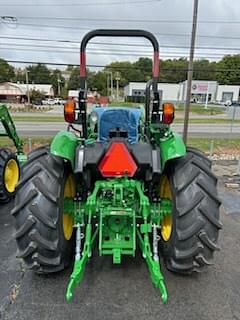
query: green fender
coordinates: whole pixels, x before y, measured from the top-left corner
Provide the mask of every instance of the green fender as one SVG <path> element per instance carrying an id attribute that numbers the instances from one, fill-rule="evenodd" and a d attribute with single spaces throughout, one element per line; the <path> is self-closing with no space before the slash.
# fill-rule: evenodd
<path id="1" fill-rule="evenodd" d="M 54 138 L 51 144 L 50 148 L 50 152 L 54 155 L 69 160 L 71 164 L 73 169 L 74 169 L 75 165 L 75 152 L 76 148 L 79 143 L 79 139 L 71 132 L 65 131 L 60 131 Z"/>
<path id="2" fill-rule="evenodd" d="M 186 147 L 180 135 L 176 133 L 172 133 L 170 138 L 162 139 L 161 138 L 160 142 L 161 162 L 161 166 L 163 171 L 168 160 L 177 158 L 182 157 L 186 154 Z"/>

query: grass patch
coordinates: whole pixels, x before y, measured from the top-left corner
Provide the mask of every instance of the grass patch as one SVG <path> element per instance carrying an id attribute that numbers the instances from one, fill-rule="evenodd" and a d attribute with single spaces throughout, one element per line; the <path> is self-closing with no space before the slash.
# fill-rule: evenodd
<path id="1" fill-rule="evenodd" d="M 205 110 L 205 106 L 200 104 L 191 104 L 190 107 L 190 111 L 194 113 L 206 115 L 224 114 L 225 112 L 225 107 L 218 107 L 208 106 L 207 110 L 206 108 Z M 184 104 L 179 104 L 177 109 L 175 110 L 178 111 L 183 111 L 184 109 Z"/>
<path id="2" fill-rule="evenodd" d="M 213 140 L 213 154 L 229 154 L 240 155 L 240 138 L 194 138 L 190 137 L 192 138 L 188 138 L 188 145 L 195 147 L 201 150 L 206 153 L 209 153 L 210 149 L 210 146 Z M 32 149 L 36 149 L 42 145 L 50 144 L 53 138 L 54 137 L 47 137 L 35 136 L 31 138 Z M 0 143 L 0 147 L 9 147 L 14 149 L 14 144 L 9 138 L 5 137 L 1 137 Z M 29 137 L 21 137 L 24 143 L 24 150 L 27 154 L 29 151 Z"/>
<path id="3" fill-rule="evenodd" d="M 228 124 L 230 125 L 232 121 L 231 119 L 212 118 L 211 118 L 190 118 L 189 121 L 190 124 L 205 124 L 203 123 L 210 124 Z M 178 118 L 174 120 L 173 124 L 176 123 L 184 123 L 184 119 L 183 118 L 181 119 Z M 240 119 L 236 119 L 238 120 L 234 120 L 233 123 L 240 123 Z"/>
<path id="4" fill-rule="evenodd" d="M 36 145 L 43 145 L 51 143 L 53 137 L 47 137 L 35 136 L 33 137 L 21 137 L 22 140 L 24 144 L 24 147 L 27 147 L 29 144 L 29 138 L 31 138 L 31 142 L 34 149 L 35 144 Z M 14 144 L 12 140 L 7 137 L 1 137 L 0 143 L 0 147 L 10 147 L 10 148 L 14 147 Z"/>
<path id="5" fill-rule="evenodd" d="M 12 117 L 14 122 L 48 122 L 63 122 L 65 121 L 63 116 L 54 116 L 50 115 L 38 116 L 40 115 L 32 116 L 26 116 L 22 115 L 24 116 L 14 116 Z"/>
<path id="6" fill-rule="evenodd" d="M 127 102 L 113 101 L 108 105 L 111 107 L 135 107 L 144 106 L 144 103 L 139 103 Z"/>
<path id="7" fill-rule="evenodd" d="M 187 145 L 195 147 L 203 151 L 208 153 L 210 150 L 210 146 L 213 140 L 213 152 L 216 153 L 236 153 L 240 154 L 240 138 L 231 139 L 230 137 L 229 139 L 225 138 L 209 139 L 203 138 L 190 138 L 189 137 Z"/>
<path id="8" fill-rule="evenodd" d="M 61 122 L 65 122 L 64 118 L 60 116 L 34 116 L 14 116 L 13 119 L 14 122 L 24 122 L 35 123 L 44 122 L 48 123 Z M 227 123 L 231 124 L 231 119 L 207 118 L 195 118 L 191 119 L 190 117 L 189 122 L 190 123 L 213 123 L 211 124 L 217 123 L 215 124 L 222 123 L 227 124 Z M 183 123 L 183 118 L 176 118 L 173 123 Z M 234 123 L 240 123 L 240 120 L 234 120 Z"/>

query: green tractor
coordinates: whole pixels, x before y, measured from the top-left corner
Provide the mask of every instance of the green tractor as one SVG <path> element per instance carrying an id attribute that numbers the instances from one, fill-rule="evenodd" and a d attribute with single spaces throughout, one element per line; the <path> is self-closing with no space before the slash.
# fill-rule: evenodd
<path id="1" fill-rule="evenodd" d="M 0 130 L 0 137 L 8 137 L 13 141 L 16 148 L 16 153 L 12 152 L 12 150 L 8 148 L 0 148 L 0 204 L 8 202 L 13 198 L 16 192 L 16 187 L 20 177 L 20 165 L 26 161 L 26 156 L 23 151 L 23 144 L 22 140 L 18 137 L 15 126 L 6 106 L 4 105 L 0 105 L 0 121 L 4 129 L 5 130 Z"/>
<path id="2" fill-rule="evenodd" d="M 217 243 L 220 226 L 219 211 L 220 202 L 217 195 L 217 180 L 211 170 L 211 162 L 199 151 L 192 148 L 186 148 L 180 136 L 172 131 L 170 125 L 174 118 L 174 106 L 170 103 L 160 104 L 158 88 L 159 64 L 159 47 L 156 38 L 149 32 L 137 30 L 96 30 L 86 34 L 81 43 L 80 88 L 78 105 L 73 100 L 66 103 L 64 109 L 65 120 L 69 123 L 68 130 L 59 132 L 54 138 L 50 146 L 40 148 L 29 154 L 28 159 L 22 168 L 22 174 L 17 190 L 15 206 L 12 212 L 16 223 L 16 239 L 20 257 L 24 260 L 27 267 L 41 274 L 57 272 L 65 268 L 74 260 L 73 271 L 70 277 L 66 292 L 67 301 L 72 300 L 74 288 L 82 281 L 86 266 L 96 245 L 100 256 L 110 255 L 114 264 L 120 264 L 125 255 L 135 257 L 138 249 L 146 262 L 153 285 L 160 290 L 162 301 L 166 303 L 168 295 L 163 275 L 160 266 L 160 257 L 163 258 L 168 269 L 176 273 L 189 274 L 200 271 L 212 263 L 214 251 L 219 249 Z M 110 107 L 102 108 L 96 106 L 88 116 L 86 105 L 87 91 L 86 58 L 85 54 L 87 43 L 95 36 L 111 37 L 116 36 L 146 37 L 152 44 L 154 49 L 153 68 L 153 78 L 147 83 L 146 94 L 145 112 L 139 108 Z"/>

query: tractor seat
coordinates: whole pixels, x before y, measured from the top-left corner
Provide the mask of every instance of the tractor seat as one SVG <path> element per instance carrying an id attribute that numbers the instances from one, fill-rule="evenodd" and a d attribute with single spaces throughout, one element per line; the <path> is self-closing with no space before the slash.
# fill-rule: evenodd
<path id="1" fill-rule="evenodd" d="M 143 110 L 136 108 L 112 107 L 113 108 L 106 107 L 108 108 L 95 108 L 94 112 L 95 111 L 98 115 L 98 140 L 101 142 L 109 142 L 111 138 L 117 137 L 119 136 L 127 139 L 130 144 L 137 143 L 138 141 L 138 129 L 140 122 L 140 118 Z"/>

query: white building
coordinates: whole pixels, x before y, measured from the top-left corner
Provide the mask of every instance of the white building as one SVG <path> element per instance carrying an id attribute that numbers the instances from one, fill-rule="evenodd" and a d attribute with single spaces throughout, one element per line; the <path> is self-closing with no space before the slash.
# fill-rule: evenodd
<path id="1" fill-rule="evenodd" d="M 158 86 L 158 90 L 162 92 L 162 98 L 163 100 L 176 101 L 178 100 L 179 92 L 179 84 L 165 83 L 159 83 Z M 139 96 L 143 96 L 145 95 L 146 83 L 144 82 L 129 82 L 129 84 L 124 87 L 124 97 L 131 96 L 135 96 L 135 97 Z"/>
<path id="2" fill-rule="evenodd" d="M 202 81 L 194 80 L 192 81 L 191 94 L 191 98 L 193 102 L 205 103 L 206 101 L 211 102 L 215 102 L 216 100 L 218 84 L 216 81 Z M 180 101 L 184 101 L 186 100 L 187 90 L 187 81 L 185 81 L 179 84 L 180 88 Z"/>
<path id="3" fill-rule="evenodd" d="M 225 102 L 229 100 L 234 101 L 240 101 L 240 86 L 236 85 L 220 85 L 215 81 L 209 81 L 193 80 L 192 83 L 191 94 L 191 98 L 193 102 L 201 103 L 210 102 Z M 187 81 L 178 84 L 166 83 L 159 83 L 158 86 L 159 91 L 161 91 L 163 101 L 184 102 L 186 98 L 187 86 Z M 142 82 L 131 82 L 124 87 L 124 98 L 131 97 L 144 97 L 145 93 L 146 83 Z"/>
<path id="4" fill-rule="evenodd" d="M 228 101 L 239 101 L 240 93 L 240 85 L 219 85 L 218 87 L 216 100 L 219 101 L 225 102 Z"/>
<path id="5" fill-rule="evenodd" d="M 26 99 L 27 95 L 27 86 L 26 84 L 22 84 L 7 82 L 3 82 L 5 83 L 0 83 L 0 101 L 4 101 L 19 102 L 23 100 L 21 99 Z M 36 90 L 41 92 L 46 98 L 48 97 L 52 97 L 54 96 L 54 92 L 53 87 L 51 84 L 29 84 L 28 89 L 29 91 Z"/>

